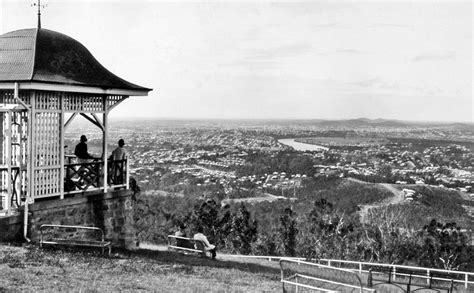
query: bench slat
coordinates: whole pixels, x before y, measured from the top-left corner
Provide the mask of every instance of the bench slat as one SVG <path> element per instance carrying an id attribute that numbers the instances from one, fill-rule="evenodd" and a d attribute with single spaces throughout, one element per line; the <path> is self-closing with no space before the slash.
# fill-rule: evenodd
<path id="1" fill-rule="evenodd" d="M 51 225 L 45 224 L 40 227 L 41 235 L 40 242 L 40 246 L 45 245 L 57 245 L 74 246 L 93 247 L 102 248 L 103 253 L 105 248 L 108 248 L 108 252 L 110 256 L 111 250 L 111 241 L 104 241 L 104 233 L 102 229 L 97 227 L 78 226 L 64 225 Z M 75 239 L 54 238 L 46 240 L 43 239 L 43 230 L 47 228 L 65 230 L 73 229 L 78 230 L 99 231 L 101 240 L 96 240 L 90 239 L 91 240 Z"/>
<path id="2" fill-rule="evenodd" d="M 172 235 L 168 235 L 168 247 L 171 248 L 178 250 L 196 252 L 202 254 L 206 257 L 207 250 L 204 248 L 206 247 L 204 243 L 200 240 L 195 240 L 195 239 L 177 236 Z M 202 249 L 200 249 L 185 247 L 172 244 L 172 240 L 173 238 L 175 242 L 180 241 L 187 244 L 189 244 L 185 246 L 196 247 L 202 247 Z"/>

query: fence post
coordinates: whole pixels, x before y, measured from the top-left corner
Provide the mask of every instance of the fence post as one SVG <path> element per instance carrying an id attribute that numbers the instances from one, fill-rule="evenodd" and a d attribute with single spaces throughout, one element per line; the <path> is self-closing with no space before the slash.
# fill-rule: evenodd
<path id="1" fill-rule="evenodd" d="M 328 266 L 331 267 L 331 262 L 332 261 L 328 260 Z"/>
<path id="2" fill-rule="evenodd" d="M 298 284 L 298 275 L 296 275 L 295 278 L 295 284 L 296 282 L 295 287 L 295 293 L 298 293 L 299 290 L 297 289 L 299 289 Z"/>
<path id="3" fill-rule="evenodd" d="M 430 271 L 428 268 L 427 273 L 427 284 L 430 284 Z"/>
<path id="4" fill-rule="evenodd" d="M 363 263 L 359 262 L 359 274 L 362 274 L 362 264 Z"/>
<path id="5" fill-rule="evenodd" d="M 468 275 L 469 274 L 465 273 L 465 287 L 467 290 L 468 286 Z"/>
<path id="6" fill-rule="evenodd" d="M 393 279 L 395 282 L 396 278 L 396 268 L 394 265 L 393 270 Z"/>

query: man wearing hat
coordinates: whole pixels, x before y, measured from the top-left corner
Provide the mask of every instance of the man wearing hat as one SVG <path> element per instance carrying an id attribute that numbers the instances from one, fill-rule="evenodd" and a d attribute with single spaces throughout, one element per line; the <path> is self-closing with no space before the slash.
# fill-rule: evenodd
<path id="1" fill-rule="evenodd" d="M 87 138 L 85 135 L 81 135 L 80 139 L 80 143 L 79 143 L 76 145 L 74 154 L 76 155 L 78 159 L 78 163 L 85 163 L 90 162 L 91 159 L 96 159 L 88 153 L 88 148 L 86 142 L 87 142 Z"/>

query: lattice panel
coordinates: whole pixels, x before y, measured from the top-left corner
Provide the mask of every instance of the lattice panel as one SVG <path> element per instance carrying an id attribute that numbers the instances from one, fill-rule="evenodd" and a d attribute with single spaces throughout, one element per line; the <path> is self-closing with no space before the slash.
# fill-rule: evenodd
<path id="1" fill-rule="evenodd" d="M 36 94 L 36 108 L 40 110 L 61 110 L 60 106 L 61 93 L 57 92 L 37 91 Z"/>
<path id="2" fill-rule="evenodd" d="M 60 185 L 62 181 L 60 178 L 60 124 L 60 113 L 56 112 L 35 112 L 34 127 L 34 141 L 33 146 L 34 150 L 34 168 L 33 172 L 34 192 L 34 196 L 38 197 L 56 195 L 60 192 Z"/>
<path id="3" fill-rule="evenodd" d="M 4 90 L 0 91 L 0 104 L 18 104 L 18 103 L 14 98 L 14 91 L 12 90 Z M 30 100 L 31 92 L 29 91 L 25 91 L 21 90 L 23 91 L 19 91 L 20 98 L 24 103 L 29 105 L 30 104 Z"/>
<path id="4" fill-rule="evenodd" d="M 55 113 L 42 112 L 36 113 L 35 117 L 34 146 L 35 162 L 34 166 L 53 166 L 61 164 L 60 163 L 60 113 Z"/>
<path id="5" fill-rule="evenodd" d="M 59 195 L 60 191 L 60 184 L 63 180 L 60 180 L 60 168 L 53 168 L 51 169 L 35 170 L 34 173 L 35 197 L 41 197 Z"/>
<path id="6" fill-rule="evenodd" d="M 107 96 L 107 107 L 110 107 L 114 105 L 122 100 L 127 98 L 127 96 Z"/>
<path id="7" fill-rule="evenodd" d="M 100 112 L 104 111 L 103 104 L 103 96 L 91 95 L 75 93 L 64 93 L 64 107 L 65 111 L 89 112 L 90 113 L 96 112 Z"/>

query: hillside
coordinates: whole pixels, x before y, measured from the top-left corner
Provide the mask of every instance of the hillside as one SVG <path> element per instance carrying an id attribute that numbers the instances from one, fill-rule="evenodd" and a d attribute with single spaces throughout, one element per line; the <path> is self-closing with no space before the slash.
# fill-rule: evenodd
<path id="1" fill-rule="evenodd" d="M 257 292 L 272 292 L 280 290 L 279 275 L 279 267 L 268 263 L 245 263 L 237 261 L 219 259 L 215 261 L 193 256 L 185 256 L 178 253 L 141 250 L 133 253 L 124 251 L 116 253 L 109 257 L 102 256 L 94 252 L 75 252 L 60 250 L 41 249 L 34 246 L 20 247 L 0 246 L 0 292 L 24 291 L 39 292 L 67 292 L 71 291 L 86 292 L 115 292 L 119 291 L 134 292 L 152 292 L 156 291 L 165 292 Z"/>

